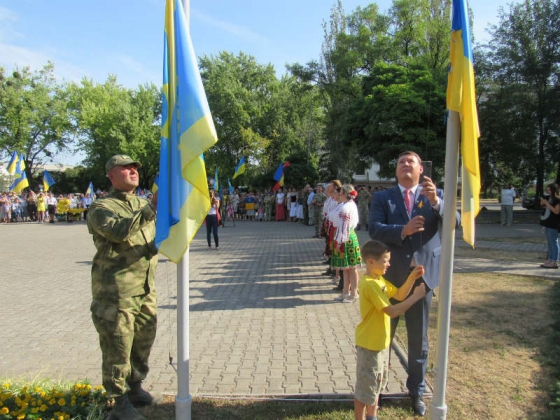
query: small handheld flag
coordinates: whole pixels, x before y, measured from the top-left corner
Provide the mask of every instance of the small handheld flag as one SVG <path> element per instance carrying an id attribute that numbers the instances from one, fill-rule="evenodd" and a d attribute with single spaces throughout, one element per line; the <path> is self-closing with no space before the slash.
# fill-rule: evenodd
<path id="1" fill-rule="evenodd" d="M 44 171 L 43 174 L 43 181 L 44 191 L 47 192 L 48 192 L 51 186 L 55 184 L 55 182 L 52 177 L 48 171 Z"/>
<path id="2" fill-rule="evenodd" d="M 9 174 L 10 175 L 14 175 L 16 172 L 16 166 L 19 159 L 18 153 L 15 151 L 14 151 L 10 160 L 7 167 L 7 171 Z"/>
<path id="3" fill-rule="evenodd" d="M 18 193 L 22 191 L 25 188 L 29 186 L 29 183 L 25 172 L 24 171 L 20 178 L 18 178 L 14 181 L 10 188 L 11 191 Z"/>
<path id="4" fill-rule="evenodd" d="M 89 194 L 92 198 L 95 193 L 94 187 L 92 182 L 90 180 L 90 182 L 86 191 L 86 195 Z"/>
<path id="5" fill-rule="evenodd" d="M 21 177 L 24 172 L 26 167 L 24 158 L 23 154 L 20 154 L 16 164 L 16 170 L 14 176 L 17 178 Z"/>
<path id="6" fill-rule="evenodd" d="M 218 192 L 219 192 L 219 185 L 218 168 L 216 165 L 215 171 L 214 188 L 215 191 Z"/>
<path id="7" fill-rule="evenodd" d="M 245 156 L 243 156 L 240 160 L 238 164 L 235 169 L 235 172 L 232 179 L 234 179 L 245 172 L 245 166 L 246 168 L 245 161 Z"/>

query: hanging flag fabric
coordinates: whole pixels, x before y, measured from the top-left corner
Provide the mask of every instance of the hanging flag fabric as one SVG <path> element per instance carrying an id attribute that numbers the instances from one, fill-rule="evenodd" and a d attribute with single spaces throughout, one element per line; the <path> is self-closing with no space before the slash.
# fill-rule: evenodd
<path id="1" fill-rule="evenodd" d="M 17 158 L 16 168 L 14 176 L 16 178 L 22 177 L 25 172 L 26 165 L 25 164 L 25 160 L 23 154 L 20 154 L 18 160 Z"/>
<path id="2" fill-rule="evenodd" d="M 214 188 L 216 192 L 219 192 L 219 181 L 218 168 L 216 165 L 215 171 Z"/>
<path id="3" fill-rule="evenodd" d="M 289 161 L 285 161 L 287 162 L 280 164 L 273 177 L 273 179 L 277 181 L 277 182 L 273 188 L 273 192 L 280 188 L 284 186 L 284 168 L 290 166 Z"/>
<path id="4" fill-rule="evenodd" d="M 474 247 L 475 235 L 475 224 L 474 220 L 480 210 L 479 199 L 481 180 L 479 165 L 478 140 L 480 136 L 476 103 L 472 49 L 470 41 L 470 30 L 468 20 L 468 11 L 465 0 L 453 0 L 450 71 L 448 76 L 447 99 L 447 106 L 449 110 L 459 112 L 461 121 L 462 186 L 462 195 L 461 202 L 463 237 L 465 241 Z"/>
<path id="5" fill-rule="evenodd" d="M 231 183 L 230 179 L 228 177 L 228 189 L 230 194 L 233 194 L 234 192 L 234 188 Z"/>
<path id="6" fill-rule="evenodd" d="M 94 187 L 92 182 L 90 181 L 89 185 L 88 186 L 85 195 L 90 194 L 90 197 L 93 197 L 95 193 Z"/>
<path id="7" fill-rule="evenodd" d="M 43 183 L 44 191 L 47 192 L 48 192 L 51 186 L 55 184 L 55 182 L 52 177 L 48 171 L 44 171 L 43 174 Z"/>
<path id="8" fill-rule="evenodd" d="M 19 160 L 19 156 L 17 152 L 14 151 L 10 160 L 7 167 L 7 171 L 9 174 L 10 175 L 14 175 L 16 172 L 17 164 Z"/>
<path id="9" fill-rule="evenodd" d="M 13 182 L 10 188 L 10 191 L 17 193 L 21 192 L 23 189 L 29 186 L 29 183 L 25 172 L 23 172 L 23 174 Z"/>
<path id="10" fill-rule="evenodd" d="M 162 130 L 158 187 L 158 207 L 156 223 L 156 243 L 160 252 L 176 263 L 180 261 L 197 231 L 203 222 L 210 207 L 210 203 L 203 152 L 216 143 L 217 137 L 199 71 L 196 58 L 186 23 L 181 0 L 167 0 L 165 16 L 162 111 Z"/>
<path id="11" fill-rule="evenodd" d="M 240 160 L 238 164 L 235 169 L 235 172 L 232 179 L 234 179 L 238 176 L 244 173 L 245 171 L 246 164 L 245 163 L 245 156 L 243 156 Z"/>

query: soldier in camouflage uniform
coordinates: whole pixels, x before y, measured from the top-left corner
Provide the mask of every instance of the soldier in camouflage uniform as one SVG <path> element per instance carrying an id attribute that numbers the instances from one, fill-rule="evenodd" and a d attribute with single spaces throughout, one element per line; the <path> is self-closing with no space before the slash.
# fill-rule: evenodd
<path id="1" fill-rule="evenodd" d="M 314 208 L 314 221 L 315 233 L 314 238 L 319 238 L 320 236 L 321 227 L 323 222 L 323 206 L 327 198 L 323 190 L 323 185 L 317 185 L 317 191 L 314 195 L 312 201 L 312 205 Z"/>
<path id="2" fill-rule="evenodd" d="M 359 215 L 359 219 L 358 226 L 357 230 L 362 230 L 363 227 L 367 231 L 367 222 L 369 214 L 369 205 L 371 198 L 371 194 L 364 187 L 360 187 L 358 196 L 357 200 Z"/>
<path id="3" fill-rule="evenodd" d="M 264 220 L 267 221 L 271 221 L 272 219 L 272 213 L 273 207 L 275 203 L 275 199 L 269 190 L 266 195 L 264 199 Z"/>
<path id="4" fill-rule="evenodd" d="M 132 406 L 153 404 L 153 397 L 140 386 L 149 371 L 148 359 L 156 334 L 157 319 L 156 314 L 157 305 L 154 282 L 158 251 L 154 244 L 157 194 L 149 201 L 133 194 L 138 185 L 138 169 L 142 165 L 125 155 L 115 155 L 106 164 L 107 175 L 113 186 L 111 193 L 104 198 L 94 202 L 89 209 L 87 224 L 97 250 L 92 264 L 92 319 L 98 333 L 102 355 L 102 379 L 108 398 L 115 398 L 115 405 L 108 418 L 112 420 L 139 420 L 146 419 Z M 130 389 L 127 393 L 127 383 Z"/>

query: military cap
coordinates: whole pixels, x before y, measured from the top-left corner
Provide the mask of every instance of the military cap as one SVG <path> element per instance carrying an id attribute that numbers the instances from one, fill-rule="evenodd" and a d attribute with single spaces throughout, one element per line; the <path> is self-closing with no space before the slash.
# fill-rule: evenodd
<path id="1" fill-rule="evenodd" d="M 107 173 L 111 171 L 115 166 L 124 166 L 128 165 L 133 164 L 138 168 L 142 167 L 141 163 L 138 161 L 133 160 L 130 156 L 126 155 L 115 155 L 109 159 L 106 164 L 106 171 Z"/>

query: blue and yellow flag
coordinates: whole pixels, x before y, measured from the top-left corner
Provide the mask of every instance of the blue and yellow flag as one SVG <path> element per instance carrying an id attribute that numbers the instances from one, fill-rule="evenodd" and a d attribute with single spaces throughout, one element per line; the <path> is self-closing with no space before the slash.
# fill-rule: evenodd
<path id="1" fill-rule="evenodd" d="M 158 187 L 158 209 L 156 223 L 156 243 L 160 252 L 176 263 L 180 261 L 197 231 L 203 222 L 210 207 L 210 203 L 203 152 L 216 143 L 217 137 L 198 67 L 196 57 L 186 23 L 181 0 L 167 0 L 165 16 L 162 111 L 162 130 Z"/>
<path id="2" fill-rule="evenodd" d="M 461 203 L 463 234 L 463 239 L 472 246 L 474 246 L 475 236 L 475 224 L 474 220 L 480 210 L 479 199 L 481 180 L 479 165 L 478 140 L 480 136 L 476 103 L 472 48 L 468 18 L 468 11 L 465 0 L 453 0 L 450 71 L 448 76 L 447 99 L 447 105 L 448 109 L 459 113 L 461 121 L 462 186 L 462 196 Z"/>
<path id="3" fill-rule="evenodd" d="M 235 169 L 235 174 L 234 172 L 233 179 L 234 179 L 245 172 L 245 166 L 246 168 L 245 161 L 245 157 L 243 156 L 240 160 L 238 164 Z"/>
<path id="4" fill-rule="evenodd" d="M 55 184 L 55 182 L 52 177 L 48 171 L 44 171 L 43 174 L 43 181 L 44 191 L 47 192 L 48 192 L 51 186 Z"/>
<path id="5" fill-rule="evenodd" d="M 234 190 L 234 188 L 231 183 L 230 179 L 228 177 L 228 189 L 230 194 L 233 194 Z"/>
<path id="6" fill-rule="evenodd" d="M 17 152 L 15 151 L 14 151 L 10 160 L 7 167 L 7 173 L 8 171 L 9 175 L 13 175 L 16 173 L 17 165 L 17 164 L 19 160 L 19 156 Z"/>
<path id="7" fill-rule="evenodd" d="M 23 189 L 29 186 L 29 183 L 25 172 L 23 172 L 20 177 L 16 178 L 15 180 L 10 187 L 10 191 L 17 193 L 21 192 Z"/>
<path id="8" fill-rule="evenodd" d="M 219 193 L 219 189 L 218 168 L 216 165 L 215 172 L 214 187 L 215 191 Z"/>
<path id="9" fill-rule="evenodd" d="M 25 164 L 25 160 L 23 154 L 20 154 L 15 166 L 16 166 L 16 168 L 14 176 L 15 178 L 19 178 L 22 177 L 25 172 L 26 165 Z"/>
<path id="10" fill-rule="evenodd" d="M 94 187 L 92 182 L 90 180 L 90 182 L 87 189 L 85 195 L 90 194 L 90 197 L 94 198 L 93 197 L 95 193 Z"/>

